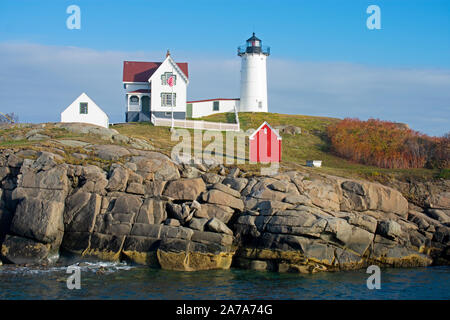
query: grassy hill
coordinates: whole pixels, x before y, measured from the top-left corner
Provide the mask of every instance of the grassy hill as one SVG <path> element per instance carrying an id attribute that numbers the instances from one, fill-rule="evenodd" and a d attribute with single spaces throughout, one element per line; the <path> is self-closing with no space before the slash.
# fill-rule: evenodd
<path id="1" fill-rule="evenodd" d="M 263 121 L 268 121 L 272 126 L 285 125 L 293 125 L 301 128 L 302 133 L 297 135 L 283 134 L 281 170 L 300 170 L 320 172 L 347 177 L 356 177 L 383 182 L 394 177 L 401 180 L 414 179 L 429 180 L 438 176 L 439 170 L 419 169 L 383 169 L 376 167 L 364 165 L 348 161 L 333 154 L 330 149 L 330 143 L 327 137 L 326 130 L 329 125 L 338 121 L 340 119 L 297 115 L 290 115 L 271 113 L 239 113 L 241 127 L 244 131 L 258 128 Z M 50 149 L 59 147 L 55 139 L 74 139 L 91 143 L 107 143 L 122 144 L 118 141 L 108 142 L 99 140 L 95 137 L 88 135 L 76 134 L 57 128 L 52 124 L 45 124 L 40 133 L 49 137 L 41 141 L 29 141 L 24 136 L 32 129 L 22 126 L 0 130 L 0 148 L 31 148 L 40 147 Z M 170 156 L 172 148 L 180 141 L 171 138 L 172 135 L 168 127 L 156 127 L 149 123 L 128 123 L 111 126 L 120 133 L 132 137 L 143 139 L 151 143 L 158 150 Z M 200 119 L 206 121 L 234 122 L 234 114 L 223 113 L 213 115 Z M 246 164 L 237 165 L 247 172 L 258 173 L 262 165 Z M 309 168 L 305 166 L 306 160 L 322 160 L 323 168 Z M 248 138 L 246 144 L 246 159 L 248 159 Z M 203 141 L 203 147 L 209 145 L 212 141 Z M 215 132 L 223 135 L 225 133 Z M 192 151 L 194 146 L 192 140 Z M 224 155 L 230 157 L 235 155 Z"/>
<path id="2" fill-rule="evenodd" d="M 239 119 L 242 130 L 255 129 L 259 127 L 263 121 L 268 121 L 271 126 L 288 125 L 296 126 L 302 128 L 302 134 L 296 135 L 282 134 L 282 171 L 291 169 L 315 171 L 347 177 L 359 177 L 370 180 L 383 181 L 394 177 L 402 180 L 411 178 L 428 180 L 438 175 L 438 170 L 420 169 L 384 169 L 360 164 L 348 161 L 333 154 L 330 149 L 330 145 L 326 133 L 327 126 L 340 120 L 335 118 L 320 117 L 271 113 L 239 113 Z M 114 126 L 120 133 L 141 138 L 149 139 L 157 148 L 168 154 L 177 141 L 171 141 L 169 128 L 156 127 L 146 123 L 136 123 L 134 124 L 123 124 Z M 233 113 L 220 113 L 201 118 L 197 120 L 234 123 L 235 118 Z M 322 160 L 323 168 L 309 168 L 305 166 L 306 160 Z M 260 169 L 260 165 L 252 165 L 247 164 L 238 166 L 245 170 L 256 173 Z M 248 161 L 248 140 L 246 154 Z M 211 142 L 204 142 L 203 146 L 207 145 Z"/>

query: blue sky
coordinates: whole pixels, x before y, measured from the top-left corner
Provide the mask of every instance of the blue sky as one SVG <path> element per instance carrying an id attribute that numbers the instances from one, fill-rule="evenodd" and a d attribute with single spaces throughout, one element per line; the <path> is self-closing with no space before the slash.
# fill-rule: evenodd
<path id="1" fill-rule="evenodd" d="M 412 128 L 433 135 L 440 135 L 450 130 L 450 1 L 353 0 L 345 1 L 242 1 L 228 0 L 154 1 L 150 0 L 108 1 L 104 0 L 68 1 L 41 1 L 1 0 L 0 5 L 0 83 L 1 112 L 7 111 L 13 104 L 22 121 L 58 121 L 59 113 L 82 91 L 86 91 L 110 116 L 112 122 L 123 121 L 124 105 L 121 71 L 123 60 L 162 60 L 168 47 L 176 60 L 189 62 L 191 81 L 188 91 L 188 99 L 223 97 L 237 97 L 239 93 L 239 59 L 236 55 L 236 47 L 241 44 L 255 31 L 265 45 L 270 45 L 272 54 L 268 61 L 269 110 L 273 112 L 341 117 L 378 118 L 409 123 Z M 381 30 L 367 30 L 366 25 L 366 8 L 373 3 L 381 8 Z M 66 8 L 74 3 L 81 8 L 81 30 L 66 29 Z"/>

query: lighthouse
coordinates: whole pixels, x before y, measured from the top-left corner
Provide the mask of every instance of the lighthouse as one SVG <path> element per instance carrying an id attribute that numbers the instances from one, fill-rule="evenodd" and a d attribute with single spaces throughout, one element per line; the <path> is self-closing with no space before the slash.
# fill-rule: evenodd
<path id="1" fill-rule="evenodd" d="M 239 112 L 268 112 L 267 89 L 267 83 L 266 60 L 270 53 L 270 48 L 266 46 L 262 46 L 262 41 L 253 34 L 246 42 L 246 45 L 238 47 L 238 54 L 241 58 L 241 74 L 240 97 Z"/>

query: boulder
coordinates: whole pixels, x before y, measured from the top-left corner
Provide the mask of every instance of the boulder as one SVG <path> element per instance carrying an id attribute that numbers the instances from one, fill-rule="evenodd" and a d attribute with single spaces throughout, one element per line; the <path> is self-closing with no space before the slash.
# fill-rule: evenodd
<path id="1" fill-rule="evenodd" d="M 67 191 L 69 184 L 67 176 L 67 169 L 61 166 L 57 166 L 49 169 L 41 171 L 37 171 L 33 168 L 21 168 L 21 174 L 18 175 L 18 179 L 17 183 L 18 187 L 27 188 L 31 188 L 51 190 L 60 190 Z"/>
<path id="2" fill-rule="evenodd" d="M 176 219 L 173 219 L 169 218 L 171 219 L 166 219 L 164 222 L 165 225 L 170 226 L 176 227 L 180 226 L 180 221 Z"/>
<path id="3" fill-rule="evenodd" d="M 377 220 L 371 216 L 355 214 L 354 215 L 346 216 L 343 218 L 346 219 L 348 223 L 361 228 L 371 233 L 375 233 L 376 232 L 377 224 Z"/>
<path id="4" fill-rule="evenodd" d="M 439 192 L 438 194 L 430 196 L 429 205 L 432 208 L 445 209 L 449 209 L 450 211 L 450 191 L 445 191 L 443 192 Z"/>
<path id="5" fill-rule="evenodd" d="M 123 247 L 122 252 L 126 259 L 138 264 L 145 265 L 153 267 L 160 267 L 158 261 L 156 254 L 157 249 L 159 246 L 160 240 L 156 238 L 140 236 L 128 236 L 125 241 Z"/>
<path id="6" fill-rule="evenodd" d="M 106 187 L 106 190 L 111 191 L 125 191 L 126 188 L 129 175 L 128 170 L 124 168 L 121 166 L 116 166 L 112 171 L 112 172 L 109 178 L 108 183 Z"/>
<path id="7" fill-rule="evenodd" d="M 450 216 L 445 213 L 444 210 L 434 209 L 427 209 L 427 214 L 432 218 L 438 221 L 443 224 L 450 223 Z"/>
<path id="8" fill-rule="evenodd" d="M 218 219 L 216 218 L 212 218 L 207 222 L 206 226 L 209 230 L 214 232 L 227 234 L 229 235 L 233 235 L 233 233 L 231 229 L 224 223 Z"/>
<path id="9" fill-rule="evenodd" d="M 238 210 L 243 211 L 244 208 L 244 204 L 242 200 L 235 197 L 234 196 L 224 192 L 216 189 L 212 189 L 205 193 L 203 193 L 203 201 L 206 202 L 214 204 L 225 205 Z"/>
<path id="10" fill-rule="evenodd" d="M 27 197 L 19 202 L 11 224 L 11 231 L 18 235 L 36 240 L 45 243 L 51 243 L 61 240 L 64 232 L 63 216 L 64 210 L 64 203 L 60 202 L 50 201 Z"/>
<path id="11" fill-rule="evenodd" d="M 204 218 L 192 218 L 189 223 L 188 226 L 190 228 L 194 230 L 203 231 L 204 231 L 206 223 L 207 224 L 209 220 L 210 219 Z"/>
<path id="12" fill-rule="evenodd" d="M 10 172 L 10 171 L 9 167 L 3 166 L 2 168 L 0 165 L 0 181 L 2 181 Z"/>
<path id="13" fill-rule="evenodd" d="M 288 188 L 288 187 L 287 183 L 283 181 L 276 180 L 269 184 L 268 183 L 268 188 L 272 190 L 283 192 L 287 192 Z"/>
<path id="14" fill-rule="evenodd" d="M 145 199 L 143 204 L 139 211 L 139 213 L 136 219 L 136 222 L 145 223 L 155 224 L 159 224 L 163 222 L 163 221 L 167 219 L 166 205 L 165 201 L 149 198 Z"/>
<path id="15" fill-rule="evenodd" d="M 128 193 L 139 195 L 144 195 L 145 193 L 145 189 L 143 185 L 139 183 L 131 182 L 133 183 L 129 183 L 127 188 L 126 191 Z"/>
<path id="16" fill-rule="evenodd" d="M 222 176 L 211 172 L 207 172 L 207 173 L 202 174 L 202 179 L 206 182 L 204 183 L 211 184 L 220 183 L 225 178 Z"/>
<path id="17" fill-rule="evenodd" d="M 117 160 L 121 158 L 122 157 L 129 156 L 130 152 L 125 148 L 117 145 L 96 145 L 92 148 L 94 148 L 94 154 L 101 159 L 106 160 Z"/>
<path id="18" fill-rule="evenodd" d="M 3 259 L 10 263 L 17 264 L 39 264 L 44 262 L 48 262 L 47 258 L 49 257 L 49 246 L 39 242 L 26 238 L 18 236 L 7 235 L 1 247 L 1 254 Z"/>
<path id="19" fill-rule="evenodd" d="M 227 206 L 215 204 L 203 203 L 200 209 L 196 210 L 194 215 L 199 218 L 216 218 L 225 223 L 229 222 L 233 215 L 234 211 L 233 209 Z"/>
<path id="20" fill-rule="evenodd" d="M 183 165 L 183 168 L 181 172 L 181 177 L 184 178 L 192 179 L 193 178 L 197 178 L 201 177 L 202 173 L 200 170 L 195 167 L 188 165 Z"/>
<path id="21" fill-rule="evenodd" d="M 185 227 L 175 227 L 163 225 L 161 227 L 160 237 L 161 239 L 170 238 L 175 238 L 179 239 L 190 240 L 194 232 L 193 230 Z"/>
<path id="22" fill-rule="evenodd" d="M 172 198 L 175 200 L 196 200 L 200 194 L 206 190 L 206 186 L 204 182 L 201 178 L 196 178 L 192 179 L 181 179 L 177 180 L 169 181 L 163 193 L 163 194 Z"/>
<path id="23" fill-rule="evenodd" d="M 80 191 L 68 198 L 67 203 L 67 208 L 64 213 L 64 217 L 65 229 L 66 232 L 93 232 L 94 227 L 97 215 L 100 213 L 102 198 L 97 194 L 91 194 Z"/>
<path id="24" fill-rule="evenodd" d="M 102 139 L 111 140 L 113 136 L 119 134 L 116 130 L 102 127 L 90 124 L 84 123 L 56 123 L 55 126 L 66 130 L 73 133 L 80 134 L 78 133 L 87 134 L 91 134 L 99 136 Z"/>
<path id="25" fill-rule="evenodd" d="M 219 244 L 223 246 L 228 246 L 232 245 L 233 241 L 233 236 L 222 233 L 218 233 L 205 231 L 206 232 L 198 231 L 194 231 L 192 235 L 191 240 L 195 242 L 207 244 L 212 243 Z"/>
<path id="26" fill-rule="evenodd" d="M 240 198 L 240 192 L 229 187 L 221 183 L 217 183 L 212 186 L 212 189 L 218 190 L 224 192 L 237 198 Z"/>
<path id="27" fill-rule="evenodd" d="M 27 137 L 27 140 L 31 141 L 35 141 L 46 140 L 51 138 L 50 136 L 38 133 L 36 133 Z"/>
<path id="28" fill-rule="evenodd" d="M 87 232 L 65 232 L 62 240 L 61 247 L 66 251 L 75 254 L 81 255 L 89 248 L 90 244 L 91 233 Z"/>
<path id="29" fill-rule="evenodd" d="M 290 125 L 278 125 L 280 126 L 276 126 L 273 128 L 279 130 L 280 135 L 281 134 L 285 134 L 294 135 L 301 134 L 301 128 L 296 126 Z"/>
<path id="30" fill-rule="evenodd" d="M 228 177 L 232 178 L 236 178 L 238 177 L 240 173 L 240 169 L 237 167 L 233 167 L 235 168 L 230 169 L 228 176 Z"/>
<path id="31" fill-rule="evenodd" d="M 139 236 L 143 236 L 155 238 L 160 238 L 161 231 L 162 225 L 160 224 L 156 224 L 134 223 L 130 234 L 132 235 Z"/>
<path id="32" fill-rule="evenodd" d="M 248 181 L 246 178 L 228 177 L 222 181 L 222 184 L 230 186 L 233 189 L 239 192 L 240 193 L 247 185 Z"/>
<path id="33" fill-rule="evenodd" d="M 340 211 L 340 207 L 341 191 L 338 184 L 334 180 L 330 179 L 324 179 L 314 178 L 310 180 L 302 180 L 303 184 L 306 195 L 310 198 L 313 204 L 328 211 Z"/>
<path id="34" fill-rule="evenodd" d="M 207 244 L 194 242 L 186 240 L 174 239 L 163 239 L 157 251 L 157 255 L 158 261 L 162 269 L 184 271 L 192 271 L 218 269 L 229 269 L 231 265 L 232 259 L 234 252 L 232 252 L 226 247 L 214 244 Z"/>
<path id="35" fill-rule="evenodd" d="M 168 203 L 167 206 L 168 211 L 169 215 L 175 219 L 179 220 L 180 222 L 184 222 L 189 215 L 190 212 L 186 209 L 186 206 L 182 207 L 184 206 L 178 204 L 172 203 Z"/>
<path id="36" fill-rule="evenodd" d="M 267 181 L 258 181 L 253 187 L 248 195 L 254 198 L 265 200 L 271 200 L 282 201 L 287 195 L 286 193 L 278 191 L 268 188 L 267 183 L 268 185 Z M 244 189 L 243 193 L 247 194 Z"/>
<path id="37" fill-rule="evenodd" d="M 167 181 L 172 180 L 176 180 L 180 178 L 180 174 L 176 165 L 170 158 L 160 153 L 156 152 L 147 152 L 145 156 L 135 156 L 131 158 L 130 162 L 136 164 L 137 168 L 136 172 L 142 176 L 146 180 L 162 180 Z"/>
<path id="38" fill-rule="evenodd" d="M 122 194 L 115 199 L 111 213 L 127 213 L 137 214 L 140 210 L 143 203 L 142 198 L 136 195 L 126 194 Z"/>
<path id="39" fill-rule="evenodd" d="M 161 196 L 167 182 L 165 181 L 159 180 L 155 180 L 157 181 L 145 181 L 143 185 L 144 187 L 144 195 L 148 197 L 159 197 Z"/>
<path id="40" fill-rule="evenodd" d="M 341 204 L 341 210 L 346 211 L 350 211 L 354 210 L 359 211 L 376 210 L 396 214 L 404 218 L 407 218 L 408 210 L 408 203 L 401 193 L 391 188 L 375 183 L 351 181 L 346 181 L 341 184 L 343 191 L 344 198 Z"/>
<path id="41" fill-rule="evenodd" d="M 121 251 L 126 237 L 123 235 L 118 236 L 116 235 L 109 235 L 98 233 L 92 233 L 91 235 L 89 248 L 83 252 L 83 256 L 95 257 L 107 261 L 119 261 Z"/>
<path id="42" fill-rule="evenodd" d="M 299 205 L 297 204 L 306 205 L 311 205 L 312 203 L 311 199 L 304 195 L 288 195 L 282 200 L 287 203 L 294 204 Z"/>
<path id="43" fill-rule="evenodd" d="M 377 229 L 377 233 L 390 239 L 394 239 L 402 237 L 403 234 L 401 226 L 395 221 L 393 220 L 386 220 L 384 221 L 379 221 Z"/>

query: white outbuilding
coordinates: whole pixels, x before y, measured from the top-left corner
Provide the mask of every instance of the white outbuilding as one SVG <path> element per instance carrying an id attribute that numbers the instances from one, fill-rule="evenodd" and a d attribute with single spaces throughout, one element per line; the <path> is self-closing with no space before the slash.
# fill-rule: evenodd
<path id="1" fill-rule="evenodd" d="M 86 93 L 82 93 L 79 97 L 72 102 L 61 114 L 61 122 L 76 122 L 93 124 L 107 128 L 109 127 L 109 119 L 107 115 Z"/>

